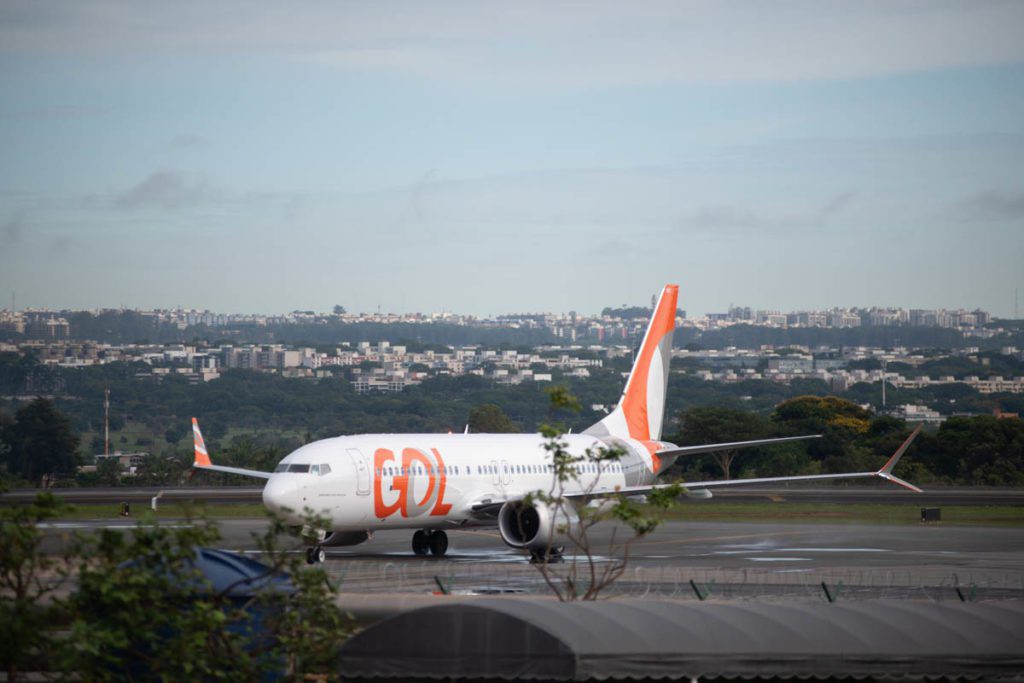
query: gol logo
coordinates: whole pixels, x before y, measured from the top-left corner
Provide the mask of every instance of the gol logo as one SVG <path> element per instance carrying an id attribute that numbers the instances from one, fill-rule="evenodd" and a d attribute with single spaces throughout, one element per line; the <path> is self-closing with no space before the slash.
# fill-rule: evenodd
<path id="1" fill-rule="evenodd" d="M 385 502 L 381 476 L 374 476 L 374 505 L 375 515 L 381 520 L 398 513 L 404 518 L 420 516 L 426 514 L 430 516 L 445 516 L 453 506 L 444 502 L 444 497 L 447 477 L 444 462 L 437 449 L 430 449 L 433 458 L 419 449 L 405 448 L 402 452 L 400 475 L 394 476 L 391 490 L 398 494 L 393 502 Z M 388 462 L 397 464 L 394 452 L 388 449 L 380 448 L 375 451 L 374 460 L 375 472 L 381 472 Z M 421 500 L 415 500 L 414 485 L 419 470 L 424 472 L 427 479 L 427 489 Z"/>

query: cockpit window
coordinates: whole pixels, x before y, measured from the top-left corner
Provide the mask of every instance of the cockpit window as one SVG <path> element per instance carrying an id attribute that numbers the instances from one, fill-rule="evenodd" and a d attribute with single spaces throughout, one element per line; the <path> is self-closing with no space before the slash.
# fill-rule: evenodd
<path id="1" fill-rule="evenodd" d="M 320 466 L 316 464 L 314 464 L 310 466 L 310 472 L 311 474 L 319 476 L 320 472 Z"/>
<path id="2" fill-rule="evenodd" d="M 274 468 L 274 473 L 278 473 L 285 472 L 289 469 L 287 464 L 279 464 Z"/>
<path id="3" fill-rule="evenodd" d="M 329 464 L 324 463 L 320 465 L 320 476 L 328 475 L 331 471 Z"/>
<path id="4" fill-rule="evenodd" d="M 310 468 L 310 464 L 292 464 L 288 466 L 288 472 L 293 473 L 305 473 L 309 472 Z"/>

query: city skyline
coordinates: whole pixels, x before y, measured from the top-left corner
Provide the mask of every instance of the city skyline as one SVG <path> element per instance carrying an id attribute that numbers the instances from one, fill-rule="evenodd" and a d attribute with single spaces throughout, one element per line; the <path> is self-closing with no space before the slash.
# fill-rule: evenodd
<path id="1" fill-rule="evenodd" d="M 21 307 L 0 308 L 0 314 L 64 313 L 130 311 L 148 314 L 172 314 L 189 317 L 214 317 L 235 320 L 248 318 L 281 319 L 309 316 L 314 317 L 366 318 L 381 317 L 413 317 L 442 320 L 446 317 L 485 320 L 514 320 L 532 316 L 563 318 L 576 315 L 583 319 L 596 319 L 604 317 L 620 319 L 619 315 L 613 314 L 606 316 L 603 310 L 645 309 L 648 313 L 627 319 L 645 320 L 651 309 L 642 303 L 625 303 L 602 307 L 602 311 L 578 311 L 574 309 L 565 311 L 545 310 L 530 311 L 524 310 L 499 312 L 486 315 L 449 310 L 423 311 L 360 311 L 345 309 L 343 313 L 335 313 L 332 309 L 318 310 L 308 308 L 297 308 L 290 311 L 221 311 L 190 306 L 156 307 L 95 307 L 81 308 L 57 307 Z M 897 322 L 913 324 L 913 313 L 983 314 L 985 322 L 995 319 L 1012 321 L 1016 318 L 995 316 L 981 307 L 949 307 L 925 308 L 902 306 L 831 306 L 820 309 L 787 309 L 778 306 L 761 309 L 740 305 L 730 305 L 726 310 L 691 314 L 680 307 L 680 318 L 690 321 L 697 320 L 750 322 L 767 315 L 795 316 L 800 315 L 824 315 L 835 312 L 866 314 L 873 312 L 898 312 L 908 319 L 898 319 Z"/>
<path id="2" fill-rule="evenodd" d="M 757 4 L 686 2 L 497 5 L 310 3 L 298 8 L 265 3 L 94 3 L 13 1 L 0 6 L 0 292 L 17 292 L 18 308 L 193 307 L 225 311 L 329 310 L 335 304 L 366 311 L 454 310 L 483 317 L 509 311 L 593 311 L 623 303 L 642 305 L 666 281 L 681 284 L 682 306 L 696 316 L 742 303 L 756 309 L 819 310 L 833 306 L 985 309 L 1000 317 L 1012 317 L 1024 245 L 1024 4 L 996 2 L 816 3 Z"/>

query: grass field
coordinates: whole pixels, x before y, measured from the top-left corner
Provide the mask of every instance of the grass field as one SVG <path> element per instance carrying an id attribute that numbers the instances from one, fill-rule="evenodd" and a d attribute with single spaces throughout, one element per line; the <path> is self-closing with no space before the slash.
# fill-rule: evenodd
<path id="1" fill-rule="evenodd" d="M 756 522 L 761 521 L 803 523 L 839 523 L 915 525 L 920 523 L 920 506 L 909 504 L 829 504 L 782 502 L 699 502 L 682 504 L 671 511 L 667 518 L 675 520 Z M 981 526 L 1024 526 L 1024 506 L 980 506 L 949 506 L 941 508 L 942 522 L 929 524 Z M 155 516 L 162 519 L 179 519 L 189 514 L 214 518 L 264 518 L 264 507 L 258 503 L 235 503 L 186 505 L 181 503 L 161 503 Z M 118 504 L 78 504 L 64 517 L 68 519 L 121 519 Z M 140 517 L 149 510 L 148 505 L 140 503 L 132 506 L 132 518 Z"/>
<path id="2" fill-rule="evenodd" d="M 259 503 L 192 504 L 168 503 L 159 504 L 155 516 L 159 519 L 180 519 L 188 516 L 221 519 L 235 518 L 240 519 L 265 517 L 265 508 Z M 126 519 L 120 515 L 120 505 L 116 503 L 105 503 L 101 504 L 75 504 L 70 511 L 61 515 L 61 519 L 90 520 Z M 130 519 L 138 519 L 150 512 L 149 504 L 139 502 L 130 506 Z"/>

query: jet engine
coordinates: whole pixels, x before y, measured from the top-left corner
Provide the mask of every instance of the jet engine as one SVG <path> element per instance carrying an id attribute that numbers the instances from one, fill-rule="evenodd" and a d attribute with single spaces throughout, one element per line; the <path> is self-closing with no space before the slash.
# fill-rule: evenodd
<path id="1" fill-rule="evenodd" d="M 566 532 L 579 523 L 579 518 L 569 504 L 557 505 L 536 501 L 528 503 L 524 501 L 509 501 L 502 506 L 498 514 L 498 528 L 503 541 L 513 548 L 525 549 L 536 552 L 543 552 L 558 545 L 566 539 Z"/>
<path id="2" fill-rule="evenodd" d="M 319 545 L 331 547 L 356 545 L 365 542 L 370 538 L 370 534 L 366 531 L 348 531 L 344 532 L 328 532 Z"/>

